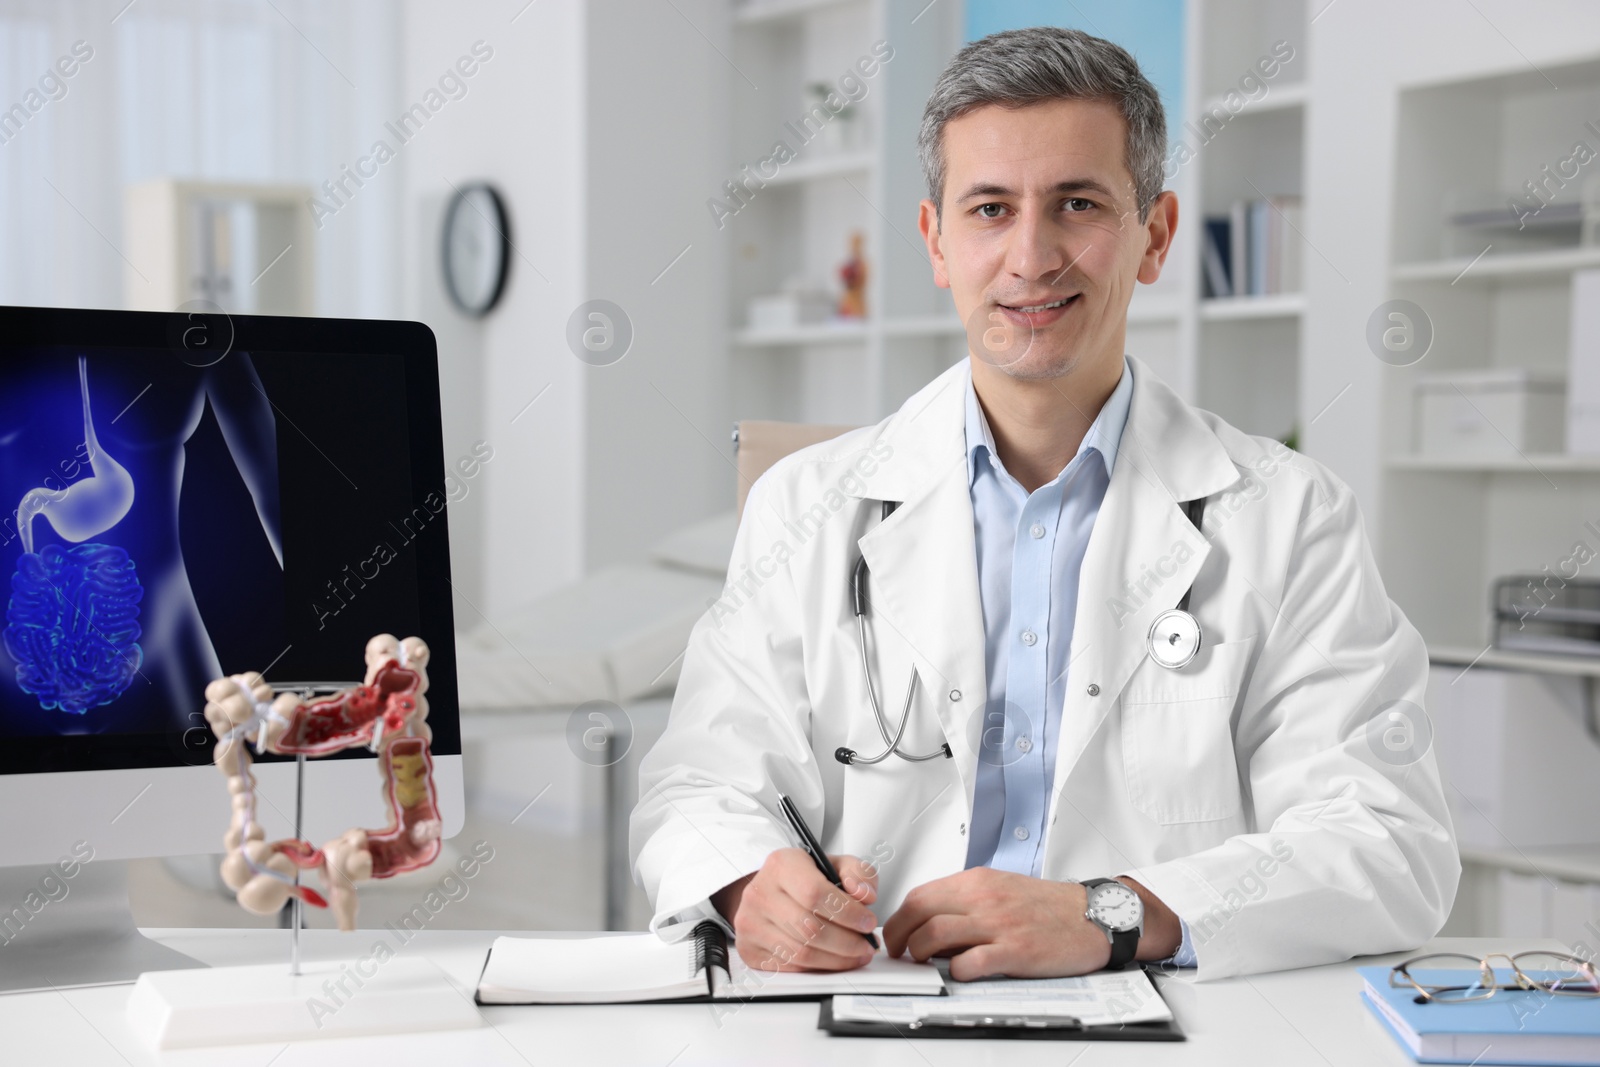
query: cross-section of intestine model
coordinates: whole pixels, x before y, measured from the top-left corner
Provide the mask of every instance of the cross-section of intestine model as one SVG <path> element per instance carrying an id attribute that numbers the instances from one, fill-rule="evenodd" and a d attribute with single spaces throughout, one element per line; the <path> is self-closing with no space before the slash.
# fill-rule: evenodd
<path id="1" fill-rule="evenodd" d="M 5 648 L 15 662 L 18 686 L 39 699 L 41 707 L 81 715 L 122 695 L 137 673 L 142 661 L 139 619 L 143 591 L 132 559 L 122 547 L 89 542 L 121 522 L 134 504 L 135 488 L 129 472 L 103 449 L 97 438 L 91 410 L 86 359 L 78 357 L 85 447 L 92 474 L 62 489 L 34 488 L 23 494 L 16 513 L 22 548 L 12 580 L 4 634 Z M 42 516 L 63 540 L 75 543 L 67 550 L 53 544 L 34 552 L 33 520 Z"/>
<path id="2" fill-rule="evenodd" d="M 331 907 L 341 930 L 355 929 L 358 881 L 383 878 L 430 865 L 441 850 L 442 824 L 437 805 L 427 721 L 427 644 L 412 636 L 402 641 L 384 633 L 367 643 L 365 683 L 305 704 L 294 694 L 277 695 L 255 672 L 218 679 L 207 686 L 205 716 L 218 741 L 213 761 L 226 777 L 234 808 L 220 873 L 243 907 L 259 915 L 274 914 L 294 894 L 313 907 Z M 390 813 L 390 825 L 382 830 L 351 829 L 317 849 L 304 840 L 288 839 L 268 842 L 256 816 L 255 782 L 248 744 L 258 751 L 319 756 L 362 745 L 377 752 L 382 793 Z M 327 896 L 294 881 L 296 870 L 316 870 Z"/>

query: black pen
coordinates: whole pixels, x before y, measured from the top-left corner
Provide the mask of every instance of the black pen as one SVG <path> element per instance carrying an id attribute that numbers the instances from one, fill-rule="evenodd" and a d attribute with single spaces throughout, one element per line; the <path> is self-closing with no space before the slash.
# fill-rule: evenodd
<path id="1" fill-rule="evenodd" d="M 787 796 L 780 794 L 779 799 L 781 809 L 795 832 L 801 839 L 802 845 L 824 877 L 837 888 L 844 892 L 841 877 L 828 858 L 817 840 L 798 812 L 793 803 Z M 862 935 L 876 951 L 880 946 L 874 933 L 868 932 Z"/>

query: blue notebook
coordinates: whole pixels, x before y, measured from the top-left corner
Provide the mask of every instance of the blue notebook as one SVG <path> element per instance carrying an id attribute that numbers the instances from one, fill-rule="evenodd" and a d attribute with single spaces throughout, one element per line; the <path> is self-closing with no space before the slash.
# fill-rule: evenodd
<path id="1" fill-rule="evenodd" d="M 1565 997 L 1533 992 L 1503 990 L 1481 1001 L 1457 1004 L 1415 1003 L 1415 991 L 1389 986 L 1390 967 L 1369 966 L 1356 969 L 1365 981 L 1363 1000 L 1414 1058 L 1423 1063 L 1581 1065 L 1600 1067 L 1600 998 Z M 1462 971 L 1423 970 L 1411 972 L 1420 982 L 1441 984 L 1461 981 Z M 1509 968 L 1496 970 L 1500 982 L 1512 981 Z"/>

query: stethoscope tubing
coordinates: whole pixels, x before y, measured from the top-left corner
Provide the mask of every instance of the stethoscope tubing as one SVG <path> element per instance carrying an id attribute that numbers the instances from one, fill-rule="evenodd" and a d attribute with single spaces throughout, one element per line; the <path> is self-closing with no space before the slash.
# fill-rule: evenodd
<path id="1" fill-rule="evenodd" d="M 858 627 L 858 644 L 863 675 L 873 716 L 886 747 L 877 756 L 863 756 L 844 745 L 835 751 L 835 757 L 841 764 L 871 766 L 884 762 L 892 753 L 909 762 L 922 762 L 939 758 L 953 758 L 948 743 L 929 753 L 918 755 L 901 752 L 899 746 L 908 725 L 918 677 L 915 665 L 911 667 L 902 712 L 897 729 L 891 738 L 875 689 L 871 674 L 867 643 L 866 616 L 868 608 L 867 586 L 868 568 L 863 555 L 857 562 L 852 575 L 852 604 Z M 881 520 L 888 518 L 900 502 L 883 500 Z"/>

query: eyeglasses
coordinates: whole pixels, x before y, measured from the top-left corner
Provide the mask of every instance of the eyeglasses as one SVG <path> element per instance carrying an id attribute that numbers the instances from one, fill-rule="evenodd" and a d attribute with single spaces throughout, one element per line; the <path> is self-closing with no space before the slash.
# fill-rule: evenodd
<path id="1" fill-rule="evenodd" d="M 1409 959 L 1390 969 L 1390 987 L 1415 989 L 1415 1003 L 1456 1003 L 1487 999 L 1500 990 L 1539 992 L 1563 996 L 1600 998 L 1600 978 L 1592 961 L 1564 953 L 1543 951 L 1530 951 L 1514 954 L 1494 953 L 1482 958 L 1453 953 L 1428 954 Z M 1503 984 L 1496 976 L 1494 963 L 1498 959 L 1510 964 L 1513 982 Z M 1475 970 L 1477 980 L 1472 982 L 1454 981 L 1443 974 L 1447 971 L 1465 972 L 1463 978 L 1471 977 L 1471 970 Z"/>

